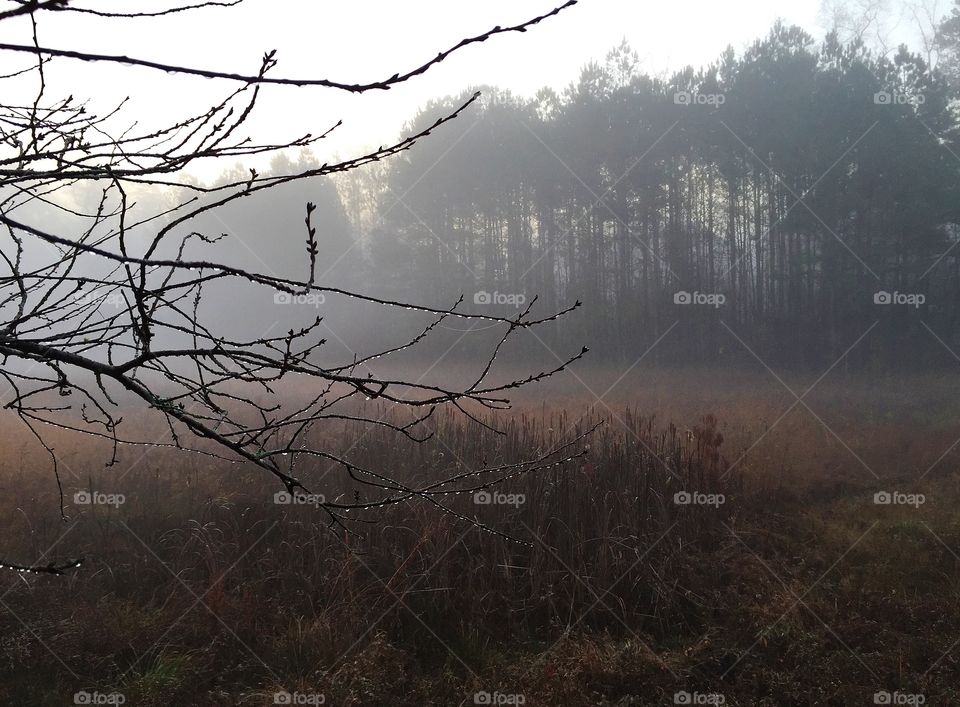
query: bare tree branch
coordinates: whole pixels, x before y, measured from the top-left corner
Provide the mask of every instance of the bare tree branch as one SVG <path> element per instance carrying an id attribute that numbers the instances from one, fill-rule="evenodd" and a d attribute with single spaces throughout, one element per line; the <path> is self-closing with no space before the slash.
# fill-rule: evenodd
<path id="1" fill-rule="evenodd" d="M 438 408 L 448 405 L 483 427 L 497 428 L 482 412 L 507 409 L 511 391 L 553 376 L 587 353 L 584 347 L 559 365 L 499 384 L 487 382 L 508 341 L 520 332 L 552 322 L 580 306 L 580 302 L 537 316 L 532 313 L 536 299 L 512 316 L 462 312 L 463 296 L 446 308 L 372 296 L 326 282 L 319 271 L 315 204 L 304 203 L 303 267 L 279 274 L 223 263 L 214 247 L 224 234 L 203 232 L 203 217 L 240 199 L 265 198 L 283 184 L 349 172 L 405 152 L 471 107 L 477 93 L 424 129 L 354 158 L 265 175 L 255 172 L 208 187 L 184 178 L 184 170 L 198 160 L 274 155 L 289 148 L 310 148 L 338 126 L 290 140 L 258 143 L 240 133 L 257 105 L 263 84 L 318 86 L 360 92 L 399 84 L 421 74 L 461 48 L 504 32 L 521 32 L 575 3 L 571 1 L 527 22 L 467 38 L 418 68 L 376 83 L 348 85 L 321 79 L 274 79 L 267 76 L 276 64 L 273 52 L 264 55 L 257 75 L 224 74 L 122 57 L 112 57 L 41 47 L 37 19 L 47 10 L 84 12 L 102 17 L 153 17 L 214 7 L 232 7 L 238 2 L 204 2 L 153 12 L 111 13 L 70 6 L 62 2 L 24 2 L 0 17 L 30 16 L 30 44 L 0 44 L 0 52 L 34 54 L 38 89 L 32 101 L 0 101 L 0 373 L 12 396 L 4 403 L 29 429 L 50 456 L 65 517 L 57 456 L 43 435 L 49 427 L 110 442 L 110 466 L 123 446 L 163 447 L 246 462 L 275 477 L 290 495 L 312 494 L 302 468 L 312 463 L 332 465 L 345 478 L 369 490 L 365 499 L 320 496 L 317 506 L 332 526 L 347 529 L 345 512 L 372 512 L 393 504 L 420 500 L 461 522 L 479 524 L 451 506 L 450 499 L 523 475 L 561 466 L 583 455 L 579 436 L 531 459 L 476 469 L 417 484 L 400 479 L 388 469 L 370 469 L 325 445 L 313 429 L 348 422 L 387 429 L 404 439 L 422 443 L 432 435 L 426 425 Z M 160 129 L 137 132 L 136 124 L 117 133 L 114 127 L 126 104 L 99 116 L 72 96 L 50 100 L 43 64 L 50 56 L 105 61 L 236 81 L 242 84 L 206 110 Z M 208 310 L 213 286 L 276 296 L 326 295 L 384 308 L 397 317 L 428 317 L 409 336 L 370 353 L 330 362 L 321 316 L 275 335 L 243 336 L 231 333 Z M 502 330 L 469 383 L 461 386 L 404 376 L 375 375 L 365 368 L 422 345 L 450 319 L 483 321 Z M 122 421 L 123 395 L 154 412 L 169 432 L 159 441 Z M 138 207 L 136 194 L 172 189 L 178 201 L 156 213 Z M 5 562 L 1 566 L 23 572 L 59 574 L 80 564 L 76 562 L 35 567 Z M 290 401 L 277 386 L 295 379 L 305 398 Z M 367 399 L 391 406 L 390 416 L 369 411 Z M 81 188 L 98 195 L 92 202 L 69 198 Z M 210 257 L 191 255 L 207 249 Z"/>
<path id="2" fill-rule="evenodd" d="M 398 73 L 386 79 L 365 83 L 347 83 L 326 79 L 305 79 L 267 77 L 261 74 L 254 75 L 217 71 L 153 61 L 121 55 L 113 55 L 37 46 L 6 43 L 0 43 L 0 50 L 34 54 L 39 56 L 60 57 L 93 62 L 106 62 L 148 68 L 169 73 L 197 76 L 207 78 L 222 79 L 249 84 L 269 84 L 291 86 L 316 86 L 337 89 L 357 93 L 378 89 L 384 90 L 423 74 L 459 50 L 472 44 L 484 42 L 495 35 L 516 32 L 525 32 L 531 27 L 575 4 L 578 0 L 570 0 L 546 13 L 519 24 L 506 27 L 497 26 L 473 37 L 466 38 L 417 67 L 404 73 Z M 275 56 L 275 50 L 267 53 L 272 60 Z"/>

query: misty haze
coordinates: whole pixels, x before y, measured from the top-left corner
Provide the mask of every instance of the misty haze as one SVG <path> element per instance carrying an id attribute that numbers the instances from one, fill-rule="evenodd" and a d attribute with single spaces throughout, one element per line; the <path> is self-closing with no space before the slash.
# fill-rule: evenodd
<path id="1" fill-rule="evenodd" d="M 710 0 L 340 4 L 286 0 L 0 0 L 0 705 L 344 705 L 359 706 L 960 705 L 960 0 Z"/>

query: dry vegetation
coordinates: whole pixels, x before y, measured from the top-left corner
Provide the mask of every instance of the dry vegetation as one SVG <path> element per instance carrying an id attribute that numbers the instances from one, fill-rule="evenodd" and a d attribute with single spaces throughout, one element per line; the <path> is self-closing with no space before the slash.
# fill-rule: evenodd
<path id="1" fill-rule="evenodd" d="M 253 468 L 156 449 L 123 451 L 118 466 L 103 469 L 104 450 L 94 442 L 53 434 L 66 487 L 68 523 L 58 520 L 58 496 L 46 459 L 14 419 L 3 424 L 2 515 L 7 554 L 28 559 L 84 553 L 89 561 L 71 577 L 5 577 L 0 589 L 0 702 L 21 705 L 70 705 L 77 690 L 123 693 L 128 705 L 270 705 L 280 689 L 337 705 L 474 705 L 477 691 L 523 696 L 526 705 L 672 705 L 676 692 L 723 694 L 727 705 L 870 705 L 877 691 L 924 694 L 927 704 L 957 704 L 959 650 L 950 652 L 960 632 L 960 535 L 956 380 L 931 376 L 882 381 L 833 376 L 812 390 L 787 416 L 776 421 L 796 399 L 766 373 L 632 372 L 598 404 L 588 388 L 602 394 L 613 381 L 607 372 L 580 369 L 574 376 L 521 399 L 503 438 L 453 416 L 436 420 L 436 439 L 418 446 L 382 432 L 344 428 L 331 432 L 328 445 L 354 448 L 364 462 L 419 481 L 446 477 L 460 469 L 537 456 L 604 419 L 583 456 L 506 481 L 500 492 L 526 496 L 520 505 L 480 505 L 461 497 L 453 508 L 532 545 L 484 532 L 420 502 L 388 508 L 375 524 L 358 517 L 355 536 L 331 532 L 312 508 L 273 504 L 274 487 Z M 310 485 L 331 495 L 363 493 L 328 469 L 316 468 Z M 125 494 L 125 503 L 115 507 L 73 505 L 73 493 L 82 489 Z M 884 489 L 926 494 L 922 507 L 874 505 L 873 493 Z M 683 490 L 726 495 L 718 508 L 676 505 L 673 494 Z M 784 381 L 800 395 L 816 379 Z"/>

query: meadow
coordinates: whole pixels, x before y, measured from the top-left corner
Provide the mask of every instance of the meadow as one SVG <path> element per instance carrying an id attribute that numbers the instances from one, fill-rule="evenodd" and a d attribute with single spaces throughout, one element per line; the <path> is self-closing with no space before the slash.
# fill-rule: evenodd
<path id="1" fill-rule="evenodd" d="M 472 704 L 601 705 L 725 704 L 747 705 L 956 704 L 960 701 L 960 476 L 960 379 L 953 375 L 777 377 L 766 371 L 642 368 L 621 374 L 585 366 L 517 395 L 514 409 L 495 418 L 502 436 L 451 413 L 429 421 L 436 437 L 421 445 L 347 423 L 326 431 L 331 449 L 350 450 L 366 464 L 419 484 L 465 470 L 537 457 L 544 460 L 478 499 L 471 494 L 448 500 L 454 511 L 483 525 L 478 528 L 420 499 L 356 517 L 344 531 L 308 505 L 274 503 L 279 488 L 255 468 L 161 448 L 122 448 L 117 465 L 105 467 L 110 445 L 50 429 L 65 488 L 66 522 L 59 517 L 59 497 L 48 459 L 15 417 L 1 419 L 3 553 L 10 558 L 86 557 L 83 567 L 63 577 L 0 575 L 0 702 L 19 705 L 74 705 L 77 694 L 134 705 L 468 705 Z M 331 467 L 317 466 L 308 477 L 324 495 L 362 498 L 365 489 Z M 571 447 L 561 446 L 599 425 Z"/>

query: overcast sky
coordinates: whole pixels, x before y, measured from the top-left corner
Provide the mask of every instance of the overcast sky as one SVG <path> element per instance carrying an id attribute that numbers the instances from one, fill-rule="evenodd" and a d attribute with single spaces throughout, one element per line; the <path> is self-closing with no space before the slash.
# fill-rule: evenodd
<path id="1" fill-rule="evenodd" d="M 529 96 L 545 84 L 560 89 L 576 78 L 582 65 L 592 59 L 600 60 L 625 37 L 639 53 L 646 71 L 659 74 L 690 64 L 698 66 L 715 59 L 728 44 L 739 50 L 766 33 L 778 18 L 821 36 L 818 15 L 821 0 L 580 0 L 579 4 L 524 34 L 502 35 L 464 50 L 421 77 L 387 91 L 355 96 L 326 88 L 269 88 L 249 129 L 262 139 L 279 140 L 327 128 L 341 118 L 346 122 L 326 148 L 343 154 L 395 140 L 403 123 L 429 98 L 454 93 L 476 84 L 495 84 Z M 498 25 L 514 24 L 553 8 L 554 2 L 493 0 L 473 3 L 434 0 L 329 2 L 325 0 L 246 0 L 242 6 L 140 20 L 107 20 L 78 14 L 48 13 L 41 17 L 40 44 L 127 55 L 199 67 L 255 73 L 264 50 L 278 49 L 276 76 L 321 77 L 347 82 L 367 82 L 411 69 L 462 38 Z M 171 77 L 146 69 L 87 64 L 60 59 L 48 71 L 48 81 L 58 93 L 95 97 L 99 108 L 127 95 L 134 99 L 126 116 L 157 125 L 207 106 L 231 88 L 230 83 L 189 77 Z M 2 41 L 28 41 L 28 18 L 0 23 Z M 137 0 L 137 9 L 169 5 Z M 87 0 L 84 7 L 104 7 L 112 4 Z M 127 0 L 113 3 L 112 7 L 135 5 Z"/>

